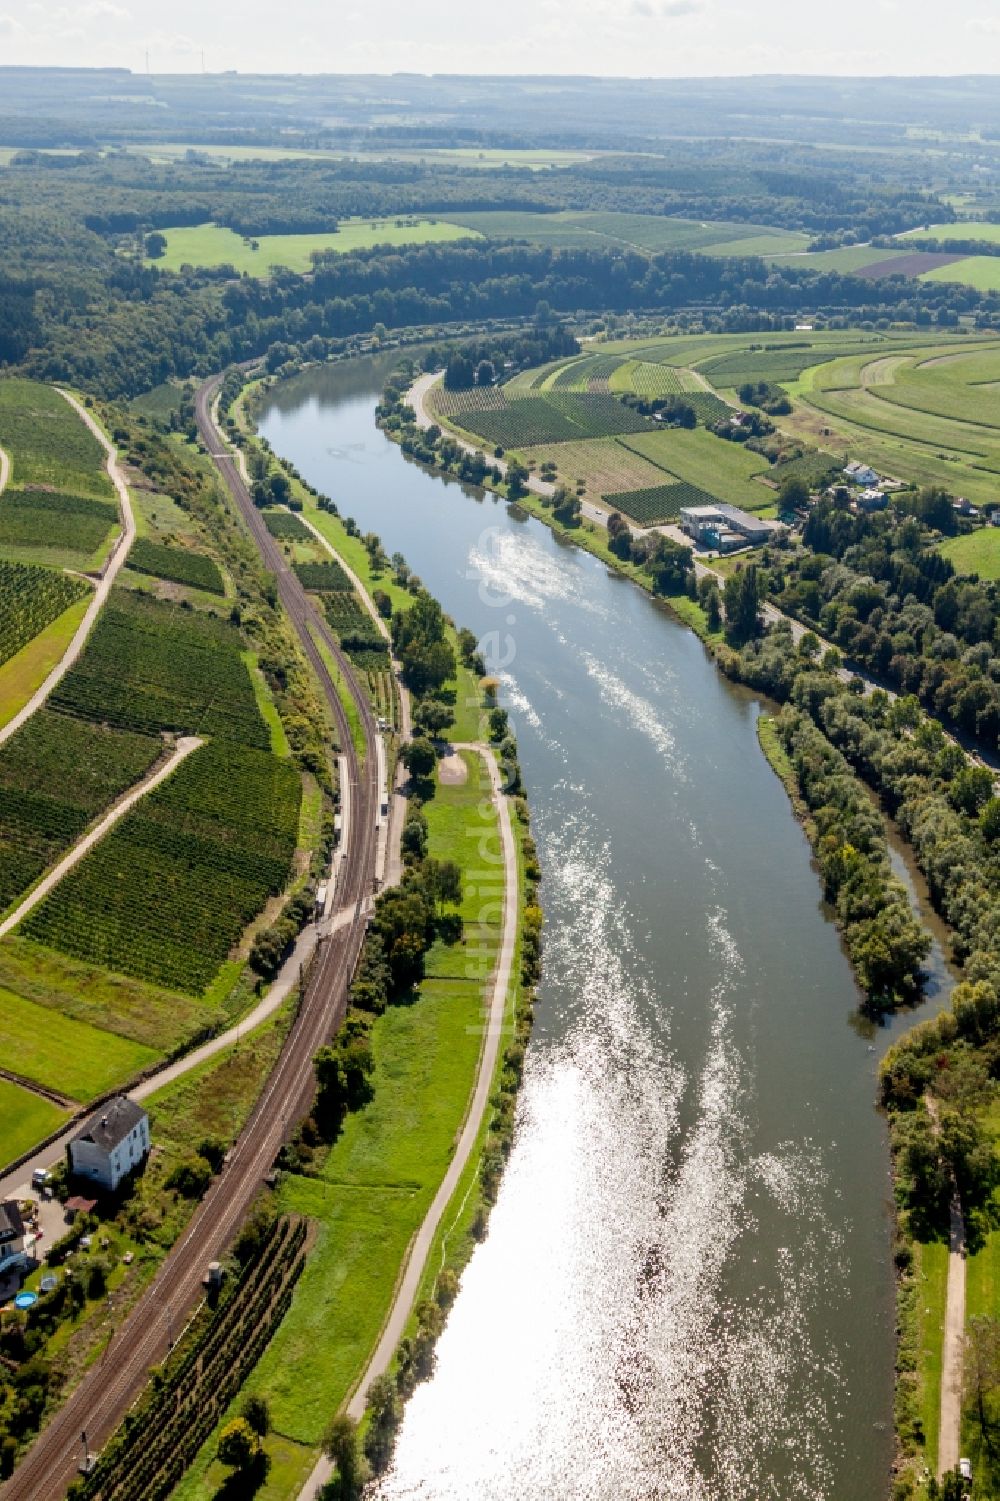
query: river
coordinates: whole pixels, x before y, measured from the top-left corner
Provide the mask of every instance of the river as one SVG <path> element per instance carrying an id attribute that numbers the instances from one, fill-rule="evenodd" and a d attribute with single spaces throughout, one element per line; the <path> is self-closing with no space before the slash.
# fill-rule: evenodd
<path id="1" fill-rule="evenodd" d="M 436 1371 L 407 1405 L 393 1467 L 378 1493 L 387 1501 L 542 1501 L 547 1498 L 870 1501 L 885 1495 L 892 1448 L 893 1296 L 887 1134 L 874 1106 L 877 1056 L 912 1016 L 872 1035 L 856 1025 L 857 988 L 822 899 L 807 842 L 755 740 L 759 701 L 724 681 L 694 636 L 638 589 L 501 502 L 424 472 L 375 430 L 372 413 L 388 364 L 378 359 L 305 373 L 273 393 L 260 425 L 273 448 L 412 566 L 451 615 L 500 650 L 504 698 L 516 730 L 544 874 L 545 966 L 519 1107 L 515 1143 L 486 1238 L 471 1259 L 438 1349 Z"/>

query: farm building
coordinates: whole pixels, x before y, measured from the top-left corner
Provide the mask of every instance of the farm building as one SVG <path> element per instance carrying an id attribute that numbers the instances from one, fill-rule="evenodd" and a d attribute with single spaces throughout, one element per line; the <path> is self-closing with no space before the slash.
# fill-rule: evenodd
<path id="1" fill-rule="evenodd" d="M 966 497 L 959 497 L 953 503 L 953 508 L 956 513 L 962 516 L 970 518 L 974 518 L 979 516 L 979 510 Z"/>
<path id="2" fill-rule="evenodd" d="M 150 1148 L 149 1120 L 146 1112 L 126 1097 L 120 1096 L 109 1102 L 89 1120 L 68 1145 L 69 1170 L 72 1175 L 88 1179 L 109 1192 L 114 1192 L 125 1177 L 142 1163 Z"/>
<path id="3" fill-rule="evenodd" d="M 773 523 L 759 519 L 736 507 L 723 503 L 708 505 L 680 508 L 680 523 L 682 530 L 699 545 L 723 552 L 730 552 L 749 545 L 756 545 L 768 541 L 776 527 Z"/>
<path id="4" fill-rule="evenodd" d="M 858 461 L 851 461 L 844 467 L 844 472 L 850 483 L 867 488 L 875 486 L 878 481 L 878 475 L 871 467 Z"/>
<path id="5" fill-rule="evenodd" d="M 0 1277 L 5 1277 L 16 1271 L 22 1271 L 26 1268 L 25 1229 L 18 1203 L 14 1200 L 0 1201 Z"/>

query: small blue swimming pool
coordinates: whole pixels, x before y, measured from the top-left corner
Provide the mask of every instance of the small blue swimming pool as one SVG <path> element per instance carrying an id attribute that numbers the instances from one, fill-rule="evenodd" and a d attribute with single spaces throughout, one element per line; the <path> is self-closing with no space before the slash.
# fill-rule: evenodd
<path id="1" fill-rule="evenodd" d="M 18 1294 L 15 1298 L 15 1307 L 22 1310 L 32 1307 L 37 1300 L 37 1294 L 33 1292 L 28 1291 Z"/>

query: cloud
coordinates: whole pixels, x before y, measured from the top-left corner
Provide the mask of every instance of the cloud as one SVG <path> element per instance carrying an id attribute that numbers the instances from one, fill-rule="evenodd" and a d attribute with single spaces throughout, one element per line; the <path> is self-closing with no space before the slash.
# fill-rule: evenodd
<path id="1" fill-rule="evenodd" d="M 704 0 L 632 0 L 631 13 L 642 18 L 667 20 L 699 13 L 704 10 Z"/>
<path id="2" fill-rule="evenodd" d="M 989 35 L 1000 35 L 1000 18 L 988 16 L 971 18 L 967 25 L 970 30 Z"/>

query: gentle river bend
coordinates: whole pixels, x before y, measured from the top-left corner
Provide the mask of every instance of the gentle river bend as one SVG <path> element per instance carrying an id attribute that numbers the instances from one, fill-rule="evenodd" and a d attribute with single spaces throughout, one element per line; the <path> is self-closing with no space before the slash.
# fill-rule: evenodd
<path id="1" fill-rule="evenodd" d="M 695 637 L 641 592 L 537 523 L 414 466 L 374 428 L 373 409 L 390 361 L 372 360 L 306 373 L 273 393 L 260 427 L 277 452 L 412 565 L 449 613 L 481 635 L 496 631 L 512 657 L 504 676 L 544 872 L 545 966 L 512 1154 L 485 1242 L 474 1253 L 438 1349 L 437 1372 L 409 1401 L 392 1470 L 379 1491 L 386 1501 L 540 1501 L 544 1498 L 871 1501 L 885 1494 L 890 1460 L 893 1344 L 890 1190 L 884 1125 L 873 1108 L 875 1065 L 890 1032 L 869 1040 L 850 1021 L 859 997 L 835 930 L 824 916 L 807 842 L 756 743 L 757 700 L 725 683 Z"/>

